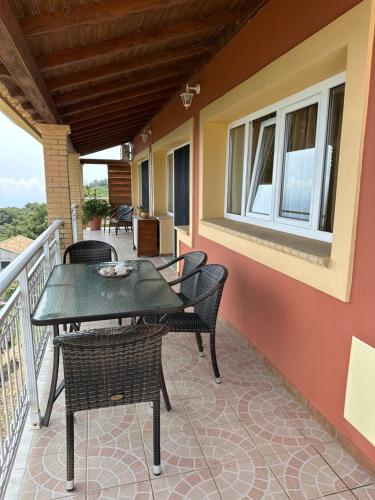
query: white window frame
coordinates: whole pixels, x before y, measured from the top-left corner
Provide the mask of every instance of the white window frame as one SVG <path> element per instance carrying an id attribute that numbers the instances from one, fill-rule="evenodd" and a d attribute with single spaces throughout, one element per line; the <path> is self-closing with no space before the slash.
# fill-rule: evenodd
<path id="1" fill-rule="evenodd" d="M 323 182 L 325 149 L 330 89 L 346 82 L 346 73 L 342 72 L 282 100 L 272 105 L 266 107 L 229 124 L 227 128 L 227 144 L 225 190 L 224 211 L 224 217 L 230 219 L 310 238 L 330 242 L 332 241 L 332 233 L 319 231 L 319 224 Z M 315 103 L 319 104 L 318 108 L 315 153 L 315 172 L 311 199 L 310 218 L 309 222 L 280 216 L 279 212 L 281 193 L 284 158 L 285 138 L 285 119 L 287 114 Z M 252 122 L 271 113 L 276 113 L 276 118 L 271 118 L 262 123 L 259 134 L 258 147 L 260 147 L 261 134 L 266 126 L 274 121 L 276 125 L 275 136 L 275 147 L 272 190 L 272 206 L 270 215 L 258 214 L 249 211 L 251 197 L 254 187 L 258 150 L 255 157 L 252 179 L 249 179 L 252 141 Z M 241 215 L 228 213 L 227 209 L 230 161 L 230 130 L 245 124 L 244 165 L 243 174 Z"/>
<path id="2" fill-rule="evenodd" d="M 174 149 L 171 150 L 166 153 L 166 211 L 168 215 L 174 216 Z M 172 159 L 172 181 L 173 189 L 172 198 L 173 196 L 172 203 L 173 210 L 172 212 L 168 211 L 169 203 L 170 203 L 169 182 L 169 175 L 170 177 L 168 159 L 171 155 Z"/>

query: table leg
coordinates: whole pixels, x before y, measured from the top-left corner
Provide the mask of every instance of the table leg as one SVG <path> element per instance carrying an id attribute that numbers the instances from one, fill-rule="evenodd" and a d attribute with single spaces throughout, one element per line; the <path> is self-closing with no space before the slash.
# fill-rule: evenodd
<path id="1" fill-rule="evenodd" d="M 64 381 L 60 385 L 56 391 L 57 385 L 59 366 L 59 354 L 60 350 L 58 346 L 54 346 L 53 365 L 52 376 L 51 380 L 50 391 L 47 405 L 45 413 L 43 419 L 42 424 L 48 428 L 53 405 L 55 401 L 62 391 L 64 387 Z M 54 324 L 53 329 L 53 335 L 55 339 L 59 334 L 59 326 Z"/>

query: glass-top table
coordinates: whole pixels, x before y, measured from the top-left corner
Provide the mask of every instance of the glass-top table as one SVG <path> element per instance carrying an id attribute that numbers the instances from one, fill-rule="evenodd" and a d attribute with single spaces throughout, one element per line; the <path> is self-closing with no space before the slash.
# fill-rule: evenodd
<path id="1" fill-rule="evenodd" d="M 183 309 L 183 302 L 168 284 L 161 274 L 150 261 L 146 260 L 124 261 L 129 266 L 133 268 L 128 276 L 115 278 L 104 277 L 99 274 L 97 265 L 77 264 L 59 265 L 55 266 L 40 297 L 30 321 L 35 325 L 53 325 L 54 336 L 59 335 L 59 324 L 76 323 L 145 316 L 149 315 L 158 316 L 168 313 L 178 312 Z M 59 349 L 55 347 L 54 352 L 53 369 L 50 392 L 46 410 L 42 424 L 48 426 L 53 404 L 64 388 L 63 381 L 57 388 L 57 383 L 59 364 Z M 162 379 L 162 389 L 167 408 L 170 406 L 163 376 Z"/>

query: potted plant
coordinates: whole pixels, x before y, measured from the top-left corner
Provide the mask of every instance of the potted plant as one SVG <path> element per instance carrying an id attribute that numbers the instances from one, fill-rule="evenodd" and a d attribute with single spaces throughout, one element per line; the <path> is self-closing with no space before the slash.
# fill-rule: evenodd
<path id="1" fill-rule="evenodd" d="M 102 218 L 106 217 L 110 211 L 110 207 L 109 203 L 105 200 L 96 198 L 90 198 L 85 201 L 82 206 L 84 223 L 88 225 L 91 230 L 100 230 L 101 226 Z"/>
<path id="2" fill-rule="evenodd" d="M 149 209 L 148 209 L 141 205 L 137 207 L 140 213 L 140 217 L 144 218 L 148 218 L 149 216 Z"/>

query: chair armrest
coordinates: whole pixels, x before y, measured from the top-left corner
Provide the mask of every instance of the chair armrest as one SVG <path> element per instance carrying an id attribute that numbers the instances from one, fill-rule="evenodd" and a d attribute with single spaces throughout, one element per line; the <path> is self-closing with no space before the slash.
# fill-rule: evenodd
<path id="1" fill-rule="evenodd" d="M 172 260 L 167 263 L 157 267 L 155 268 L 159 271 L 167 268 L 174 264 L 183 259 L 183 256 L 180 256 Z"/>
<path id="2" fill-rule="evenodd" d="M 188 279 L 192 276 L 200 272 L 201 268 L 198 268 L 185 275 L 178 278 L 167 283 L 171 286 L 173 286 L 184 281 Z"/>
<path id="3" fill-rule="evenodd" d="M 221 288 L 222 284 L 223 283 L 219 282 L 212 288 L 203 294 L 196 298 L 188 301 L 185 305 L 185 309 L 186 308 L 192 307 L 206 299 L 211 295 Z"/>

